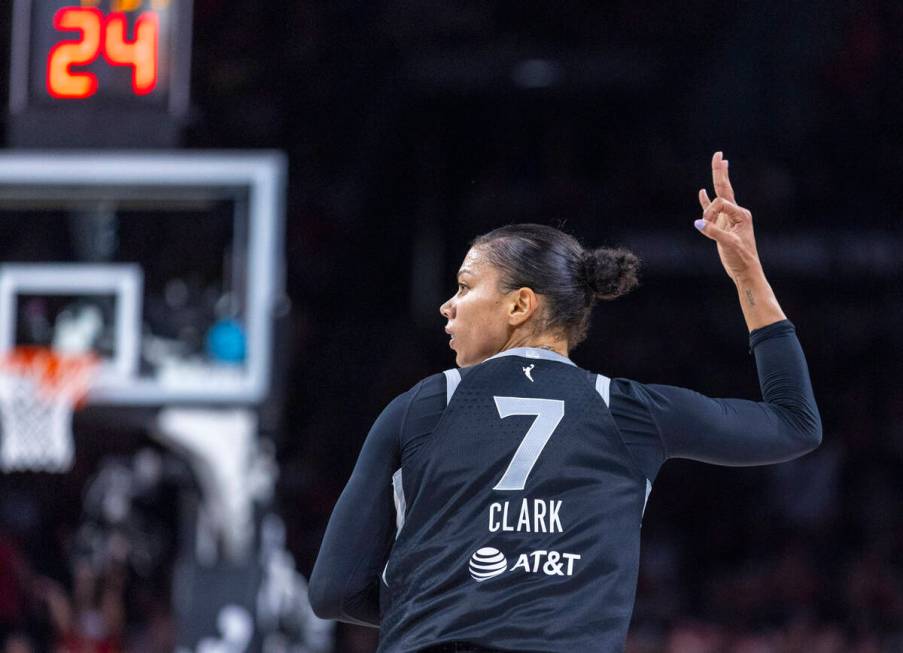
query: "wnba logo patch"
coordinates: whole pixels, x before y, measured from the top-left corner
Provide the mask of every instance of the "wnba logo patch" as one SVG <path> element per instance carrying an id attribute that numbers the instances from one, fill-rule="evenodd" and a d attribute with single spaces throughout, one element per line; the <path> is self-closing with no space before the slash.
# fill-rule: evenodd
<path id="1" fill-rule="evenodd" d="M 507 561 L 504 555 L 498 550 L 492 547 L 484 547 L 475 552 L 472 556 L 469 565 L 470 575 L 475 581 L 480 582 L 499 575 L 503 573 L 507 570 Z"/>

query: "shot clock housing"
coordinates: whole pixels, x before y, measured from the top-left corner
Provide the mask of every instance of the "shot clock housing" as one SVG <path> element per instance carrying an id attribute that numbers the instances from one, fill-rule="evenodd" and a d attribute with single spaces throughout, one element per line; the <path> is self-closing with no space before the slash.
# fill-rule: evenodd
<path id="1" fill-rule="evenodd" d="M 188 109 L 192 13 L 191 0 L 14 0 L 9 107 L 9 144 L 15 147 L 55 148 L 60 147 L 176 147 Z"/>

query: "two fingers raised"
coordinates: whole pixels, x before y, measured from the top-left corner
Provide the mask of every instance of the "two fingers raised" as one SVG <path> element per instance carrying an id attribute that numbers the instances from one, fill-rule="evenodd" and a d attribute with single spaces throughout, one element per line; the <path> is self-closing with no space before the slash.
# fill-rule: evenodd
<path id="1" fill-rule="evenodd" d="M 734 192 L 729 179 L 728 163 L 720 151 L 715 153 L 712 159 L 712 175 L 716 198 L 712 201 L 704 188 L 699 190 L 698 198 L 703 211 L 702 219 L 696 221 L 695 226 L 710 238 L 723 242 L 728 238 L 736 238 L 736 234 L 731 234 L 728 228 L 746 221 L 751 221 L 751 213 L 736 204 Z M 727 219 L 719 225 L 717 220 L 721 215 Z"/>

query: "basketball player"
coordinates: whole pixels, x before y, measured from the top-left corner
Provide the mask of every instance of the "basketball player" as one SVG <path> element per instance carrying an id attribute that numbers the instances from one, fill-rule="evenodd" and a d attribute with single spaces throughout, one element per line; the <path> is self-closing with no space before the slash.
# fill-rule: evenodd
<path id="1" fill-rule="evenodd" d="M 641 520 L 652 484 L 665 459 L 686 458 L 727 465 L 757 465 L 789 460 L 816 448 L 821 440 L 821 424 L 801 346 L 766 280 L 757 255 L 750 212 L 736 204 L 728 175 L 728 162 L 717 152 L 711 160 L 716 198 L 699 191 L 703 213 L 695 228 L 715 242 L 723 266 L 737 288 L 759 374 L 763 401 L 709 398 L 687 389 L 607 377 L 578 368 L 567 355 L 585 336 L 594 299 L 613 299 L 636 286 L 637 258 L 622 249 L 584 250 L 575 239 L 551 227 L 527 224 L 504 226 L 475 239 L 458 273 L 458 292 L 440 307 L 458 367 L 426 378 L 391 402 L 376 420 L 351 477 L 332 514 L 311 579 L 310 600 L 319 616 L 380 627 L 379 652 L 504 651 L 523 653 L 622 652 L 633 606 L 638 568 Z"/>

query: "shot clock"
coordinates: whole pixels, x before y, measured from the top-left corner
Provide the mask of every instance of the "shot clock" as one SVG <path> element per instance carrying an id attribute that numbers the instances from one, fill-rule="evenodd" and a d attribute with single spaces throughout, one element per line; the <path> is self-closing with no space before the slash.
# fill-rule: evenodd
<path id="1" fill-rule="evenodd" d="M 191 0 L 15 0 L 12 35 L 10 109 L 13 145 L 142 146 L 169 146 L 188 109 L 190 56 Z M 115 129 L 130 129 L 130 134 L 115 134 Z"/>
<path id="2" fill-rule="evenodd" d="M 157 11 L 142 11 L 132 22 L 126 12 L 118 11 L 104 15 L 98 8 L 69 6 L 57 9 L 52 23 L 56 30 L 78 33 L 76 39 L 58 41 L 50 48 L 47 59 L 45 84 L 49 95 L 57 99 L 83 99 L 95 95 L 99 89 L 97 75 L 87 69 L 102 56 L 107 65 L 127 67 L 130 73 L 132 93 L 137 96 L 152 94 L 157 88 L 160 66 L 160 17 Z M 132 38 L 126 36 L 131 21 Z"/>

